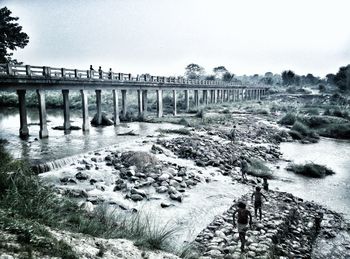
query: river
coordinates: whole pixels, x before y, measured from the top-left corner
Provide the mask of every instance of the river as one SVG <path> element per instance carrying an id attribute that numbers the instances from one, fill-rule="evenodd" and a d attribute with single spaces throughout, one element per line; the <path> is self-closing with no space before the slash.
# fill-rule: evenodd
<path id="1" fill-rule="evenodd" d="M 123 150 L 141 150 L 149 147 L 148 140 L 153 139 L 159 134 L 158 129 L 167 128 L 178 128 L 183 126 L 164 123 L 151 124 L 147 123 L 124 123 L 119 126 L 101 127 L 97 128 L 91 127 L 89 132 L 85 133 L 79 130 L 66 134 L 62 131 L 53 130 L 52 127 L 63 125 L 63 112 L 58 110 L 48 110 L 48 120 L 49 138 L 42 140 L 38 139 L 39 126 L 37 124 L 39 119 L 37 111 L 33 109 L 28 109 L 28 119 L 30 135 L 29 140 L 21 140 L 18 135 L 19 125 L 19 115 L 17 109 L 1 109 L 0 114 L 0 138 L 7 139 L 10 143 L 7 147 L 14 157 L 27 159 L 33 163 L 42 163 L 58 159 L 75 156 L 106 147 L 111 147 Z M 288 162 L 282 161 L 273 167 L 276 179 L 270 181 L 270 188 L 288 192 L 305 199 L 312 200 L 331 209 L 344 214 L 346 218 L 350 220 L 350 142 L 322 138 L 319 143 L 306 145 L 295 143 L 281 143 L 281 149 L 284 159 L 298 163 L 309 161 L 326 165 L 337 173 L 322 179 L 312 179 L 300 176 L 284 170 Z M 191 241 L 201 229 L 205 228 L 214 218 L 232 205 L 232 200 L 252 190 L 244 185 L 238 184 L 234 188 L 229 178 L 216 174 L 213 181 L 209 184 L 200 184 L 190 191 L 183 203 L 165 210 L 158 210 L 160 200 L 143 203 L 139 203 L 136 207 L 140 209 L 159 212 L 164 222 L 171 219 L 181 223 L 185 230 L 180 233 L 179 242 Z M 59 171 L 68 169 L 70 160 L 62 159 L 69 163 L 43 175 L 48 181 L 55 182 L 59 181 Z M 71 117 L 72 125 L 81 126 L 82 120 L 80 111 L 72 111 Z M 193 161 L 176 158 L 176 162 L 191 167 L 195 167 Z M 119 136 L 119 134 L 131 131 L 138 136 Z M 172 158 L 163 157 L 164 160 Z M 211 169 L 215 174 L 215 168 Z M 111 192 L 105 192 L 116 195 Z"/>

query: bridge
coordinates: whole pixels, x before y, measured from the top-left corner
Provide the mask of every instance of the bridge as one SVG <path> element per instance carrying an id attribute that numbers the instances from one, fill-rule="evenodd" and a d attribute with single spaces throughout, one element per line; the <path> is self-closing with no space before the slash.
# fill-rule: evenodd
<path id="1" fill-rule="evenodd" d="M 87 91 L 95 91 L 96 97 L 96 111 L 97 125 L 101 125 L 102 121 L 102 100 L 101 95 L 102 90 L 111 90 L 113 98 L 113 117 L 114 125 L 120 124 L 119 113 L 119 93 L 121 93 L 121 113 L 124 117 L 127 112 L 127 91 L 136 91 L 138 102 L 138 115 L 144 115 L 147 111 L 147 95 L 148 91 L 156 91 L 157 101 L 157 117 L 163 117 L 163 91 L 168 90 L 172 91 L 172 97 L 173 115 L 177 116 L 177 91 L 184 91 L 185 110 L 189 111 L 190 107 L 189 96 L 192 92 L 195 107 L 216 103 L 227 102 L 234 102 L 240 100 L 260 100 L 261 96 L 266 94 L 267 87 L 256 85 L 249 86 L 230 82 L 214 80 L 187 79 L 180 77 L 170 77 L 143 75 L 144 76 L 133 76 L 127 73 L 115 73 L 111 69 L 107 72 L 100 70 L 84 70 L 61 68 L 56 68 L 45 66 L 17 65 L 8 63 L 6 64 L 0 64 L 0 91 L 16 91 L 18 96 L 20 119 L 20 127 L 19 131 L 20 137 L 24 138 L 29 135 L 26 106 L 26 91 L 33 90 L 37 92 L 40 123 L 39 138 L 45 138 L 49 136 L 47 126 L 45 96 L 45 91 L 61 90 L 63 97 L 63 106 L 64 120 L 63 127 L 65 131 L 69 131 L 71 127 L 70 123 L 69 94 L 70 91 L 80 91 L 82 102 L 82 110 L 83 120 L 82 131 L 88 131 L 90 126 L 88 111 L 88 104 Z M 200 92 L 202 92 L 202 98 L 200 98 Z"/>

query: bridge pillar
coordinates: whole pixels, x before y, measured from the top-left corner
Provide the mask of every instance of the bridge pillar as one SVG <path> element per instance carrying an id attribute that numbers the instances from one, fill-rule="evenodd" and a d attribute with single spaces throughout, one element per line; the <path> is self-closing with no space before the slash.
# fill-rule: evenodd
<path id="1" fill-rule="evenodd" d="M 143 98 L 142 94 L 142 90 L 137 90 L 138 102 L 138 116 L 141 117 L 143 113 L 143 106 L 142 101 L 143 100 L 142 96 Z"/>
<path id="2" fill-rule="evenodd" d="M 126 116 L 127 110 L 127 98 L 126 96 L 127 90 L 121 90 L 122 98 L 122 115 L 125 119 Z"/>
<path id="3" fill-rule="evenodd" d="M 146 114 L 148 109 L 148 92 L 147 90 L 143 90 L 142 93 L 142 106 L 143 114 Z"/>
<path id="4" fill-rule="evenodd" d="M 213 90 L 210 90 L 210 103 L 213 103 Z"/>
<path id="5" fill-rule="evenodd" d="M 101 125 L 102 123 L 102 103 L 101 90 L 95 90 L 96 96 L 96 109 L 97 125 Z"/>
<path id="6" fill-rule="evenodd" d="M 64 117 L 64 123 L 63 128 L 64 126 L 64 131 L 69 131 L 71 127 L 70 120 L 70 109 L 69 104 L 70 106 L 69 99 L 69 90 L 62 90 L 63 97 L 63 101 Z"/>
<path id="7" fill-rule="evenodd" d="M 42 138 L 46 138 L 48 137 L 47 120 L 46 106 L 45 99 L 45 92 L 42 90 L 37 90 L 38 101 L 39 105 L 39 114 L 40 124 L 39 137 Z"/>
<path id="8" fill-rule="evenodd" d="M 199 94 L 198 90 L 194 90 L 194 95 L 195 107 L 198 107 L 199 105 Z"/>
<path id="9" fill-rule="evenodd" d="M 19 103 L 20 122 L 20 125 L 19 134 L 21 138 L 25 138 L 29 136 L 29 131 L 27 121 L 26 102 L 25 98 L 26 90 L 17 90 L 17 92 Z"/>
<path id="10" fill-rule="evenodd" d="M 82 101 L 82 113 L 83 119 L 82 130 L 85 131 L 89 131 L 90 122 L 89 122 L 88 105 L 88 98 L 87 94 L 85 90 L 80 90 Z"/>
<path id="11" fill-rule="evenodd" d="M 222 88 L 220 91 L 220 102 L 223 103 L 224 101 L 224 91 Z"/>
<path id="12" fill-rule="evenodd" d="M 161 89 L 157 90 L 156 89 L 157 99 L 157 117 L 159 118 L 163 116 L 163 94 Z"/>
<path id="13" fill-rule="evenodd" d="M 237 92 L 237 90 L 235 89 L 233 89 L 233 102 L 236 102 Z"/>
<path id="14" fill-rule="evenodd" d="M 113 89 L 112 92 L 113 103 L 113 107 L 114 125 L 119 125 L 120 123 L 119 112 L 118 91 L 117 89 Z"/>
<path id="15" fill-rule="evenodd" d="M 184 90 L 185 100 L 185 111 L 188 112 L 189 112 L 189 90 Z"/>
<path id="16" fill-rule="evenodd" d="M 212 90 L 213 92 L 213 103 L 215 104 L 217 102 L 216 97 L 216 90 Z"/>
<path id="17" fill-rule="evenodd" d="M 175 88 L 173 91 L 173 115 L 176 116 L 177 114 L 177 94 Z"/>

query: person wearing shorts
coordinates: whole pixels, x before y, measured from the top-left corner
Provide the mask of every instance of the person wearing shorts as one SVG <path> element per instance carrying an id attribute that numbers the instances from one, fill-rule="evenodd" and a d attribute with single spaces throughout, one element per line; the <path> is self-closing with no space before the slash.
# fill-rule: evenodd
<path id="1" fill-rule="evenodd" d="M 261 187 L 257 186 L 255 192 L 254 191 L 251 197 L 253 201 L 253 196 L 254 198 L 254 205 L 255 217 L 257 217 L 257 212 L 259 209 L 259 217 L 261 222 L 262 216 L 262 197 L 264 197 L 267 202 L 267 199 L 265 195 L 261 193 Z"/>
<path id="2" fill-rule="evenodd" d="M 252 222 L 252 217 L 250 211 L 249 212 L 246 208 L 246 204 L 242 202 L 239 202 L 238 204 L 238 208 L 233 214 L 233 226 L 235 229 L 236 225 L 236 213 L 237 215 L 237 228 L 239 235 L 239 236 L 241 243 L 241 250 L 243 253 L 246 240 L 245 241 L 246 232 L 248 229 L 248 217 L 249 219 L 249 225 L 251 228 Z"/>

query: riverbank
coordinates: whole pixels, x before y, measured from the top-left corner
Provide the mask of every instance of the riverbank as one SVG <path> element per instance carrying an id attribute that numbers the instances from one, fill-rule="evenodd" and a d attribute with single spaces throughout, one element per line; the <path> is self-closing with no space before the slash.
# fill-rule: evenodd
<path id="1" fill-rule="evenodd" d="M 232 106 L 228 105 L 210 107 L 199 116 L 192 116 L 181 118 L 165 117 L 164 121 L 186 125 L 186 134 L 182 135 L 177 129 L 185 127 L 174 124 L 174 131 L 154 130 L 146 135 L 127 137 L 125 142 L 80 155 L 71 160 L 63 167 L 40 175 L 41 179 L 63 197 L 70 197 L 78 202 L 87 213 L 91 213 L 103 205 L 108 205 L 110 209 L 129 214 L 153 211 L 158 215 L 153 217 L 165 226 L 172 217 L 178 225 L 188 229 L 180 232 L 172 238 L 181 246 L 196 239 L 200 249 L 196 256 L 205 256 L 222 258 L 240 256 L 237 249 L 238 243 L 230 225 L 230 219 L 233 207 L 238 200 L 245 200 L 255 185 L 259 184 L 261 176 L 275 177 L 274 172 L 263 166 L 278 162 L 281 158 L 280 141 L 293 141 L 283 128 L 279 127 L 276 122 L 283 114 L 278 115 L 266 109 L 265 103 L 250 103 L 241 107 L 237 104 Z M 312 203 L 304 201 L 289 194 L 272 191 L 269 195 L 269 203 L 264 207 L 266 214 L 261 225 L 255 224 L 249 235 L 252 241 L 246 254 L 252 258 L 258 255 L 264 258 L 273 254 L 284 256 L 303 253 L 311 255 L 314 236 L 311 225 L 316 211 L 320 210 L 332 220 L 325 219 L 320 238 L 323 234 L 323 230 L 330 232 L 340 229 L 346 231 L 342 217 L 336 213 Z M 241 166 L 243 158 L 249 162 L 248 182 L 241 182 Z M 74 242 L 73 250 L 79 254 L 82 244 L 78 235 Z M 231 130 L 236 125 L 236 138 L 233 143 L 230 139 Z M 305 246 L 301 250 L 296 249 L 301 240 L 305 240 Z M 286 229 L 286 225 L 293 220 L 295 229 Z M 294 248 L 285 240 L 293 240 Z M 197 220 L 202 216 L 205 220 Z M 277 245 L 273 242 L 277 238 Z M 302 221 L 305 217 L 307 222 Z"/>

